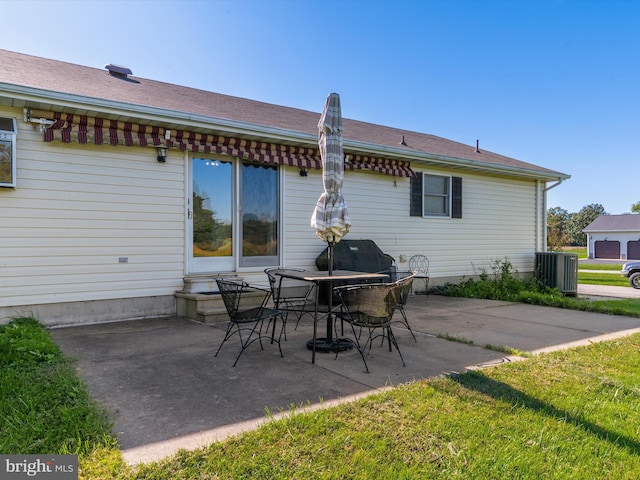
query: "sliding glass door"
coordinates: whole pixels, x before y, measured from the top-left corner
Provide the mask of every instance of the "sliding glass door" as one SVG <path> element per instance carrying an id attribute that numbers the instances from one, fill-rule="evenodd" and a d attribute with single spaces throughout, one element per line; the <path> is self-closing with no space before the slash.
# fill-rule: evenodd
<path id="1" fill-rule="evenodd" d="M 191 190 L 189 210 L 189 226 L 191 241 L 190 273 L 202 273 L 229 272 L 245 268 L 265 268 L 279 263 L 279 178 L 277 166 L 243 162 L 233 159 L 207 158 L 196 157 L 191 160 L 190 176 Z"/>

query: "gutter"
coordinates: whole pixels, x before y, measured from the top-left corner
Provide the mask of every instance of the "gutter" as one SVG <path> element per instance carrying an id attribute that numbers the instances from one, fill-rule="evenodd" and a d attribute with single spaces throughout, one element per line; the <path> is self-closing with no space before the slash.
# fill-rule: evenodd
<path id="1" fill-rule="evenodd" d="M 570 175 L 563 174 L 559 172 L 544 172 L 533 169 L 503 165 L 499 165 L 473 160 L 469 160 L 439 155 L 435 155 L 427 153 L 407 155 L 407 152 L 399 149 L 396 151 L 404 153 L 401 156 L 406 159 L 412 159 L 441 164 L 448 167 L 453 166 L 490 173 L 501 174 L 509 174 L 513 176 L 529 178 L 547 181 L 557 179 L 561 181 L 570 178 Z M 378 151 L 383 150 L 391 150 L 383 147 L 378 149 Z"/>
<path id="2" fill-rule="evenodd" d="M 74 108 L 86 112 L 88 106 L 97 108 L 102 113 L 131 118 L 135 116 L 142 119 L 169 124 L 179 123 L 181 125 L 199 128 L 220 129 L 235 135 L 260 136 L 271 140 L 275 139 L 287 143 L 311 145 L 317 145 L 317 135 L 237 121 L 135 104 L 113 101 L 97 98 L 64 93 L 0 82 L 0 94 L 6 92 L 10 98 L 14 98 L 28 102 L 35 102 L 32 108 L 41 108 L 43 103 L 62 108 Z M 345 139 L 343 145 L 346 151 L 353 150 L 374 156 L 381 156 L 381 152 L 393 158 L 412 161 L 412 160 L 450 167 L 458 167 L 490 173 L 537 179 L 547 181 L 558 178 L 559 182 L 548 189 L 558 185 L 565 179 L 571 177 L 557 172 L 543 172 L 533 169 L 500 165 L 421 152 L 412 152 L 402 148 L 389 147 L 357 141 Z"/>
<path id="3" fill-rule="evenodd" d="M 564 180 L 570 178 L 570 176 L 565 176 L 567 177 L 558 177 L 558 179 L 557 183 L 554 184 L 547 187 L 546 186 L 544 190 L 545 194 L 545 199 L 546 197 L 546 192 L 558 186 L 563 183 Z"/>
<path id="4" fill-rule="evenodd" d="M 548 228 L 547 219 L 547 213 L 546 215 L 547 207 L 547 192 L 552 189 L 562 184 L 564 180 L 570 178 L 570 175 L 565 177 L 558 177 L 557 182 L 551 185 L 544 188 L 543 191 L 543 236 L 544 240 L 543 251 L 546 252 L 547 250 L 547 226 Z"/>

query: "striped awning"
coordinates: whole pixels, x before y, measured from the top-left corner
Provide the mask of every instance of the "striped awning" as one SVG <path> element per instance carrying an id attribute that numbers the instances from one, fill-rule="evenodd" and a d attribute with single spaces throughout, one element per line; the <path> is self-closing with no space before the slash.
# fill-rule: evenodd
<path id="1" fill-rule="evenodd" d="M 38 110 L 32 110 L 28 112 L 31 118 L 44 119 L 54 121 L 44 131 L 44 142 L 59 141 L 65 143 L 71 143 L 120 146 L 165 146 L 170 149 L 200 153 L 223 154 L 257 162 L 320 170 L 322 167 L 319 149 L 251 140 L 182 130 L 171 130 L 161 127 L 80 115 Z M 345 170 L 365 170 L 389 175 L 410 177 L 415 176 L 408 161 L 349 154 L 350 159 L 345 165 Z"/>
<path id="2" fill-rule="evenodd" d="M 196 153 L 211 153 L 231 155 L 243 159 L 265 163 L 317 169 L 321 169 L 321 160 L 317 149 L 288 145 L 275 144 L 247 139 L 243 139 L 178 130 L 171 132 L 170 138 L 166 143 L 167 148 L 175 148 Z"/>
<path id="3" fill-rule="evenodd" d="M 348 155 L 348 160 L 345 164 L 345 169 L 352 170 L 360 170 L 371 171 L 388 175 L 410 177 L 414 177 L 416 176 L 415 172 L 411 169 L 410 162 L 401 160 L 375 157 L 359 155 Z"/>

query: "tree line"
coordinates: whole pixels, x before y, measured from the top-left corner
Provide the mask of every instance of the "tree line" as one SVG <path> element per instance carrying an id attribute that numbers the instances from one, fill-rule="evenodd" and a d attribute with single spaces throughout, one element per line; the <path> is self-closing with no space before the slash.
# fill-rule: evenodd
<path id="1" fill-rule="evenodd" d="M 554 207 L 547 210 L 547 247 L 549 251 L 554 251 L 566 246 L 586 246 L 587 235 L 581 231 L 598 217 L 602 215 L 609 215 L 601 204 L 594 203 L 583 207 L 578 212 L 570 213 L 566 210 L 560 207 Z M 640 214 L 640 201 L 631 206 L 631 213 Z"/>

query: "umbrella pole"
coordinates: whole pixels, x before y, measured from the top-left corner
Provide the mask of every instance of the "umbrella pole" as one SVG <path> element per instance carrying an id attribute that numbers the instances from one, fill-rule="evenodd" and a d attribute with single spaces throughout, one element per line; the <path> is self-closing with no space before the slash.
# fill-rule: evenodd
<path id="1" fill-rule="evenodd" d="M 333 242 L 328 242 L 328 254 L 327 252 L 328 260 L 328 273 L 330 277 L 333 273 L 333 246 L 334 246 Z"/>
<path id="2" fill-rule="evenodd" d="M 326 336 L 328 343 L 332 342 L 332 329 L 333 323 L 332 319 L 333 297 L 333 280 L 327 283 L 329 288 L 328 309 L 329 320 L 327 323 L 327 331 Z M 331 276 L 333 275 L 333 250 L 334 242 L 329 241 L 328 244 L 327 257 L 328 255 L 328 275 Z"/>
<path id="3" fill-rule="evenodd" d="M 330 352 L 337 353 L 355 348 L 354 342 L 346 338 L 333 337 L 333 329 L 334 327 L 332 310 L 333 312 L 333 249 L 336 242 L 327 242 L 328 246 L 327 250 L 328 274 L 329 279 L 326 283 L 328 287 L 328 298 L 327 303 L 328 307 L 326 333 L 326 338 L 316 338 L 315 333 L 315 323 L 314 326 L 314 339 L 307 341 L 307 348 L 313 351 L 312 358 L 312 363 L 315 363 L 315 352 L 320 351 L 325 353 Z M 318 299 L 320 296 L 320 290 L 318 284 L 318 292 L 316 298 L 316 317 L 317 319 Z"/>

